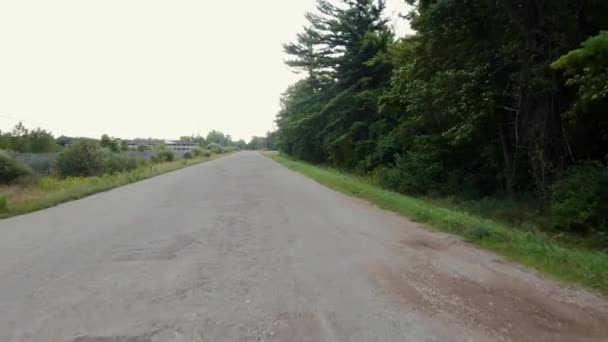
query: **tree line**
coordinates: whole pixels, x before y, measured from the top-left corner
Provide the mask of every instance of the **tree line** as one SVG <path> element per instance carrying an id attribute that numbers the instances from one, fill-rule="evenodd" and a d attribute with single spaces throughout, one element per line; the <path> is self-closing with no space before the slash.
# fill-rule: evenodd
<path id="1" fill-rule="evenodd" d="M 277 118 L 277 145 L 281 151 L 297 158 L 372 176 L 382 186 L 405 193 L 430 196 L 454 196 L 465 199 L 503 198 L 519 201 L 534 199 L 537 210 L 551 216 L 550 226 L 561 230 L 581 232 L 599 231 L 608 232 L 608 172 L 606 166 L 608 152 L 608 31 L 608 2 L 592 0 L 418 0 L 406 0 L 414 8 L 406 15 L 415 33 L 406 37 L 395 37 L 384 14 L 385 2 L 381 0 L 317 0 L 317 11 L 306 14 L 308 24 L 295 40 L 284 45 L 288 65 L 306 76 L 285 91 Z"/>
<path id="2" fill-rule="evenodd" d="M 140 145 L 138 150 L 143 151 L 151 149 L 154 145 L 162 145 L 165 140 L 152 138 L 138 138 L 131 140 L 122 139 L 104 134 L 98 140 L 93 138 L 61 136 L 56 138 L 51 132 L 41 128 L 31 129 L 27 127 L 20 121 L 10 131 L 0 131 L 0 150 L 22 153 L 50 153 L 57 152 L 79 141 L 85 140 L 98 141 L 101 147 L 107 148 L 113 152 L 127 151 L 129 142 Z M 243 138 L 235 141 L 230 135 L 217 130 L 210 130 L 206 136 L 195 135 L 179 137 L 180 141 L 197 143 L 201 148 L 211 147 L 216 148 L 247 150 L 276 150 L 276 132 L 267 132 L 265 136 L 253 136 L 248 143 Z"/>
<path id="3" fill-rule="evenodd" d="M 42 153 L 57 152 L 60 147 L 52 134 L 49 132 L 40 128 L 32 130 L 27 128 L 20 121 L 12 130 L 4 132 L 0 131 L 0 150 L 8 150 L 18 152 Z"/>
<path id="4" fill-rule="evenodd" d="M 174 150 L 165 145 L 164 140 L 151 138 L 128 140 L 118 138 L 103 134 L 100 139 L 62 136 L 55 138 L 51 132 L 41 129 L 29 129 L 20 122 L 12 130 L 0 133 L 0 184 L 17 184 L 26 183 L 50 174 L 60 177 L 85 177 L 106 175 L 131 171 L 144 164 L 170 162 L 177 158 L 190 159 L 198 157 L 209 157 L 214 154 L 220 154 L 249 149 L 253 150 L 274 149 L 274 133 L 268 133 L 263 137 L 253 137 L 249 143 L 242 140 L 234 141 L 231 136 L 213 129 L 205 136 L 182 136 L 180 141 L 196 143 L 190 150 L 178 155 Z M 57 153 L 56 159 L 50 158 L 33 159 L 26 163 L 18 157 L 17 153 Z M 149 151 L 149 159 L 139 161 L 134 154 L 126 152 L 135 148 L 139 151 Z"/>

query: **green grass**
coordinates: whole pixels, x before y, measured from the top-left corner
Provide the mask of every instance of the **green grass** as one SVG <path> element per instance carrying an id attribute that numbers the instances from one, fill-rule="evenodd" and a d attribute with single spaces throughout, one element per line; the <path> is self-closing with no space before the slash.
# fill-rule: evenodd
<path id="1" fill-rule="evenodd" d="M 209 157 L 198 157 L 188 160 L 183 159 L 175 161 L 155 164 L 151 163 L 144 164 L 131 171 L 109 175 L 89 177 L 77 177 L 59 178 L 51 176 L 42 177 L 23 184 L 16 184 L 0 188 L 0 218 L 6 218 L 31 212 L 51 207 L 61 203 L 82 198 L 97 193 L 180 169 L 224 156 L 225 155 L 213 155 Z"/>
<path id="2" fill-rule="evenodd" d="M 536 229 L 527 230 L 455 209 L 443 207 L 430 202 L 379 188 L 366 179 L 294 160 L 279 154 L 266 154 L 271 158 L 288 168 L 303 174 L 328 187 L 346 194 L 366 199 L 382 208 L 404 215 L 418 222 L 425 223 L 433 228 L 462 236 L 467 240 L 483 248 L 496 252 L 513 260 L 570 283 L 581 284 L 598 290 L 604 294 L 608 294 L 608 253 L 560 244 Z"/>

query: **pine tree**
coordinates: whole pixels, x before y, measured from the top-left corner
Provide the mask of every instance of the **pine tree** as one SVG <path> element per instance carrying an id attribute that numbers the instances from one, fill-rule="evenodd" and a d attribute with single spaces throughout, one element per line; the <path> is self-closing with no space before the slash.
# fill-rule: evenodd
<path id="1" fill-rule="evenodd" d="M 309 22 L 303 33 L 299 34 L 296 42 L 284 45 L 285 52 L 293 57 L 286 63 L 299 71 L 305 71 L 308 75 L 307 85 L 312 88 L 312 96 L 317 97 L 323 104 L 318 111 L 310 114 L 317 122 L 322 124 L 315 137 L 322 142 L 321 151 L 316 151 L 313 155 L 326 154 L 334 164 L 351 168 L 356 166 L 373 148 L 373 144 L 369 142 L 369 126 L 376 117 L 378 110 L 378 92 L 382 85 L 388 81 L 392 67 L 386 54 L 389 44 L 393 38 L 383 14 L 385 4 L 383 0 L 342 0 L 339 4 L 335 5 L 325 0 L 318 0 L 317 9 L 318 13 L 308 13 L 306 16 Z M 283 111 L 282 117 L 287 117 L 289 111 Z"/>

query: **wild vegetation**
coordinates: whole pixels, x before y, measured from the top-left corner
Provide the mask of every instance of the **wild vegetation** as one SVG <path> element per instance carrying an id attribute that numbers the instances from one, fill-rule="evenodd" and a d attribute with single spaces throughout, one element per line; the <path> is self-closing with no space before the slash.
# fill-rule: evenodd
<path id="1" fill-rule="evenodd" d="M 0 132 L 0 150 L 7 150 L 24 153 L 40 153 L 57 152 L 60 147 L 51 133 L 40 128 L 33 130 L 26 128 L 22 123 L 18 123 L 11 131 L 5 132 Z"/>
<path id="2" fill-rule="evenodd" d="M 277 151 L 277 144 L 276 140 L 277 136 L 277 132 L 267 132 L 266 136 L 253 136 L 248 144 L 247 143 L 246 149 L 251 150 L 264 150 Z"/>
<path id="3" fill-rule="evenodd" d="M 90 176 L 70 176 L 66 177 L 48 176 L 39 177 L 35 179 L 21 179 L 16 183 L 0 186 L 0 218 L 4 218 L 22 214 L 46 208 L 65 202 L 81 198 L 95 193 L 142 180 L 185 167 L 217 158 L 222 155 L 215 155 L 208 157 L 204 156 L 188 159 L 157 163 L 140 163 L 133 169 L 126 171 Z"/>
<path id="4" fill-rule="evenodd" d="M 137 145 L 137 151 L 152 154 L 150 159 L 136 159 L 134 151 L 129 151 L 128 141 L 104 135 L 100 139 L 61 137 L 55 139 L 51 133 L 41 129 L 29 130 L 20 123 L 9 133 L 0 134 L 0 142 L 5 150 L 0 149 L 0 217 L 7 217 L 43 208 L 153 176 L 189 165 L 212 159 L 217 155 L 233 152 L 238 149 L 229 137 L 217 131 L 212 131 L 207 138 L 199 140 L 200 146 L 182 154 L 180 160 L 174 150 L 164 145 L 162 140 L 147 139 L 150 144 Z M 56 159 L 44 159 L 42 163 L 30 160 L 29 164 L 37 167 L 30 167 L 16 156 L 24 151 L 34 156 L 38 153 L 56 152 Z"/>
<path id="5" fill-rule="evenodd" d="M 543 232 L 530 225 L 524 229 L 486 218 L 476 214 L 463 211 L 461 207 L 457 207 L 404 195 L 378 187 L 372 178 L 356 176 L 333 169 L 316 166 L 277 154 L 267 155 L 287 167 L 310 177 L 318 182 L 338 191 L 366 199 L 382 208 L 403 214 L 419 222 L 426 223 L 438 229 L 463 236 L 466 240 L 488 249 L 498 252 L 512 259 L 548 273 L 560 279 L 589 286 L 608 294 L 608 256 L 605 252 L 560 244 Z"/>
<path id="6" fill-rule="evenodd" d="M 0 150 L 0 175 L 3 177 L 0 177 L 0 183 L 5 184 L 9 184 L 17 179 L 31 175 L 32 171 L 26 166 L 22 163 L 13 158 L 10 153 Z"/>
<path id="7" fill-rule="evenodd" d="M 343 0 L 336 2 L 317 0 L 317 12 L 307 14 L 308 25 L 295 41 L 283 46 L 290 58 L 286 63 L 306 76 L 285 91 L 277 121 L 277 145 L 282 152 L 301 160 L 326 165 L 372 178 L 375 184 L 402 193 L 458 203 L 497 203 L 494 214 L 514 225 L 535 225 L 556 238 L 573 241 L 588 240 L 601 249 L 608 249 L 608 174 L 606 166 L 608 149 L 608 31 L 608 1 L 478 0 L 474 1 L 408 0 L 413 10 L 407 15 L 415 34 L 397 39 L 386 22 L 383 0 Z"/>
<path id="8" fill-rule="evenodd" d="M 265 136 L 253 136 L 249 142 L 242 140 L 234 141 L 230 135 L 214 130 L 213 130 L 208 133 L 206 137 L 198 136 L 185 136 L 180 138 L 180 140 L 197 143 L 200 147 L 215 153 L 233 152 L 239 150 L 276 150 L 276 132 L 267 132 Z"/>

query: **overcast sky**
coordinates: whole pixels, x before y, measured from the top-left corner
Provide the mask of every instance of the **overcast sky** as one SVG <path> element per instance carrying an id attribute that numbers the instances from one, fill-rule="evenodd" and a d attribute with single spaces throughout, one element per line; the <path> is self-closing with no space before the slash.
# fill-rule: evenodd
<path id="1" fill-rule="evenodd" d="M 196 0 L 0 0 L 0 129 L 7 130 L 21 119 L 27 126 L 40 126 L 60 135 L 97 137 L 104 133 L 123 138 L 145 137 L 174 138 L 218 129 L 235 137 L 247 139 L 273 129 L 273 120 L 279 108 L 280 93 L 298 78 L 283 63 L 284 56 L 281 44 L 292 40 L 305 23 L 304 13 L 314 8 L 314 0 L 205 1 Z M 398 19 L 398 13 L 404 11 L 403 0 L 388 0 L 389 14 L 401 35 L 407 31 L 407 24 Z"/>

